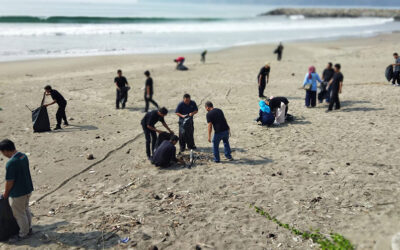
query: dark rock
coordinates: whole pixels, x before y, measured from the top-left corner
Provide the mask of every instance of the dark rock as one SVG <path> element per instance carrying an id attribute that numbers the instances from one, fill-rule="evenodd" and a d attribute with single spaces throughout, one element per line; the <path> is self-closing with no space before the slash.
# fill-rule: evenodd
<path id="1" fill-rule="evenodd" d="M 311 203 L 317 203 L 322 200 L 322 197 L 317 197 L 313 199 L 312 198 Z"/>
<path id="2" fill-rule="evenodd" d="M 201 250 L 202 248 L 198 245 L 196 245 L 195 248 L 195 250 Z"/>
<path id="3" fill-rule="evenodd" d="M 349 162 L 347 162 L 346 165 L 349 166 L 352 164 Z"/>
<path id="4" fill-rule="evenodd" d="M 270 176 L 276 176 L 276 174 L 274 173 Z"/>
<path id="5" fill-rule="evenodd" d="M 269 238 L 275 239 L 276 237 L 276 235 L 272 233 L 270 233 L 266 236 Z"/>
<path id="6" fill-rule="evenodd" d="M 100 139 L 100 136 L 96 136 L 95 139 Z"/>
<path id="7" fill-rule="evenodd" d="M 149 250 L 158 250 L 158 247 L 155 245 L 151 246 L 150 245 Z"/>
<path id="8" fill-rule="evenodd" d="M 375 174 L 373 173 L 367 173 L 372 176 Z"/>
<path id="9" fill-rule="evenodd" d="M 88 154 L 86 158 L 88 159 L 86 160 L 93 160 L 94 158 L 93 154 Z"/>
<path id="10" fill-rule="evenodd" d="M 161 200 L 161 197 L 159 195 L 155 194 L 154 193 L 153 198 L 157 200 Z"/>

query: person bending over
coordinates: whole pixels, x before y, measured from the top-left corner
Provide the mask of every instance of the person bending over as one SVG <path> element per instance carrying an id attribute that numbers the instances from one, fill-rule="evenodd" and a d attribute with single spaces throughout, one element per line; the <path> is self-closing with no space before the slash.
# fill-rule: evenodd
<path id="1" fill-rule="evenodd" d="M 58 130 L 61 129 L 61 123 L 63 119 L 64 121 L 64 125 L 67 126 L 69 125 L 67 119 L 65 111 L 67 105 L 67 101 L 65 99 L 58 91 L 53 89 L 50 85 L 46 85 L 44 89 L 45 91 L 45 95 L 49 96 L 50 95 L 53 100 L 53 102 L 52 102 L 43 106 L 47 107 L 56 103 L 58 104 L 58 109 L 56 115 L 57 124 L 54 130 Z"/>
<path id="2" fill-rule="evenodd" d="M 150 72 L 149 71 L 145 71 L 144 74 L 146 76 L 145 89 L 144 97 L 145 103 L 145 111 L 147 114 L 149 107 L 149 103 L 151 102 L 155 107 L 156 105 L 157 109 L 159 108 L 158 104 L 153 100 L 153 96 L 154 92 L 153 87 L 153 80 L 150 76 Z"/>
<path id="3" fill-rule="evenodd" d="M 225 118 L 224 114 L 222 110 L 217 108 L 214 108 L 212 103 L 208 101 L 205 104 L 205 108 L 207 112 L 206 118 L 208 125 L 208 140 L 211 144 L 211 137 L 213 127 L 214 129 L 214 136 L 212 140 L 213 146 L 214 161 L 218 163 L 220 162 L 219 147 L 220 141 L 222 140 L 224 145 L 224 149 L 225 157 L 230 161 L 234 160 L 231 155 L 231 150 L 229 142 L 230 133 L 230 129 Z"/>
<path id="4" fill-rule="evenodd" d="M 176 135 L 172 135 L 170 139 L 171 140 L 166 140 L 162 142 L 160 146 L 156 149 L 152 158 L 152 164 L 159 167 L 169 167 L 174 163 L 178 162 L 181 164 L 185 165 L 185 162 L 181 159 L 177 159 L 176 156 L 176 148 L 175 146 L 179 140 L 179 139 Z"/>
<path id="5" fill-rule="evenodd" d="M 275 117 L 270 108 L 264 100 L 260 100 L 259 103 L 260 108 L 259 113 L 259 118 L 257 118 L 256 122 L 261 122 L 261 125 L 265 126 L 269 126 L 273 124 L 275 120 Z"/>
<path id="6" fill-rule="evenodd" d="M 285 122 L 288 111 L 288 106 L 289 102 L 287 98 L 285 97 L 275 97 L 271 96 L 266 102 L 269 106 L 271 110 L 275 117 L 275 124 L 277 125 L 281 124 Z"/>
<path id="7" fill-rule="evenodd" d="M 144 116 L 141 122 L 142 127 L 144 132 L 146 143 L 146 153 L 149 160 L 151 159 L 152 153 L 154 151 L 157 139 L 157 133 L 162 133 L 163 131 L 156 129 L 155 126 L 156 123 L 161 122 L 166 129 L 172 134 L 174 134 L 165 122 L 164 117 L 168 114 L 168 110 L 164 107 L 163 108 L 149 112 Z M 150 147 L 151 144 L 151 149 Z"/>
<path id="8" fill-rule="evenodd" d="M 14 216 L 20 229 L 19 233 L 20 234 L 10 239 L 10 242 L 16 242 L 32 235 L 32 216 L 29 207 L 29 201 L 32 191 L 34 190 L 29 167 L 29 161 L 26 155 L 17 151 L 15 145 L 11 140 L 6 139 L 0 142 L 0 152 L 10 160 L 6 163 L 5 184 L 5 190 L 3 194 L 4 199 L 9 199 L 11 209 Z"/>
<path id="9" fill-rule="evenodd" d="M 180 148 L 180 152 L 184 152 L 186 148 L 186 144 L 189 149 L 196 149 L 194 138 L 194 125 L 193 118 L 198 112 L 198 108 L 195 102 L 191 100 L 191 96 L 188 94 L 183 95 L 183 101 L 179 103 L 176 109 L 176 114 L 179 118 L 179 134 L 180 142 L 179 140 Z"/>

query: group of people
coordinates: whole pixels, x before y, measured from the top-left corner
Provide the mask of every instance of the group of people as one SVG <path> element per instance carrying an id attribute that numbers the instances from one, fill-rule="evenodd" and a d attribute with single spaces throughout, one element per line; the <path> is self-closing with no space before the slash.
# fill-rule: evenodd
<path id="1" fill-rule="evenodd" d="M 321 104 L 324 100 L 329 104 L 327 112 L 332 111 L 335 105 L 335 109 L 340 109 L 340 103 L 339 96 L 342 92 L 344 77 L 341 71 L 341 65 L 336 63 L 332 69 L 333 64 L 329 62 L 326 68 L 323 73 L 323 78 L 321 79 L 314 66 L 309 66 L 309 72 L 305 76 L 303 83 L 303 87 L 306 91 L 305 102 L 305 107 L 310 108 L 315 107 L 317 102 L 317 97 L 318 83 L 320 83 L 320 87 L 321 91 L 318 95 L 318 99 Z"/>
<path id="2" fill-rule="evenodd" d="M 193 118 L 198 112 L 198 108 L 196 102 L 192 100 L 190 94 L 185 94 L 182 101 L 178 104 L 175 113 L 178 117 L 179 131 L 179 136 L 178 138 L 166 123 L 164 118 L 168 115 L 168 110 L 164 107 L 146 113 L 141 122 L 145 137 L 146 143 L 146 154 L 148 158 L 154 165 L 162 167 L 168 167 L 172 162 L 177 162 L 175 145 L 178 141 L 181 155 L 186 149 L 193 150 L 197 149 L 194 138 L 194 122 Z M 222 139 L 225 150 L 225 155 L 228 160 L 232 160 L 231 151 L 229 143 L 230 129 L 222 110 L 213 107 L 212 102 L 206 102 L 205 107 L 207 114 L 206 118 L 208 125 L 208 141 L 213 143 L 214 162 L 220 163 L 219 146 Z M 158 135 L 168 133 L 159 129 L 155 126 L 159 121 L 168 132 L 170 138 L 165 140 L 157 146 Z M 214 135 L 211 141 L 212 131 L 214 128 Z"/>
<path id="3" fill-rule="evenodd" d="M 268 99 L 264 100 L 260 100 L 259 103 L 260 110 L 259 111 L 259 116 L 256 120 L 256 121 L 261 123 L 261 125 L 269 126 L 274 125 L 279 125 L 285 123 L 286 120 L 288 115 L 289 101 L 286 97 L 273 97 L 273 96 Z"/>

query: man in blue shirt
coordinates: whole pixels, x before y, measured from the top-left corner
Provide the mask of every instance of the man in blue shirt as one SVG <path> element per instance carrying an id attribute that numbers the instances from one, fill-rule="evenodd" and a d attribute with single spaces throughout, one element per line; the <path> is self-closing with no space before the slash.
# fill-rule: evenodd
<path id="1" fill-rule="evenodd" d="M 176 135 L 172 135 L 170 140 L 166 140 L 162 142 L 160 146 L 155 151 L 152 159 L 152 163 L 157 166 L 160 167 L 167 167 L 171 166 L 172 163 L 174 163 L 178 162 L 184 165 L 186 163 L 181 159 L 177 159 L 176 156 L 176 150 L 175 146 L 179 139 Z"/>
<path id="2" fill-rule="evenodd" d="M 176 109 L 176 114 L 179 118 L 179 136 L 180 152 L 184 152 L 186 148 L 186 144 L 189 149 L 196 149 L 194 138 L 194 129 L 193 116 L 198 113 L 198 108 L 195 102 L 191 100 L 191 96 L 188 94 L 183 95 L 183 101 L 179 103 Z"/>
<path id="3" fill-rule="evenodd" d="M 14 216 L 20 229 L 19 235 L 10 240 L 13 242 L 26 238 L 32 234 L 31 225 L 31 213 L 29 207 L 29 199 L 33 190 L 33 186 L 29 168 L 29 162 L 26 155 L 17 151 L 13 142 L 7 139 L 0 142 L 0 150 L 4 156 L 10 159 L 6 165 L 6 179 L 5 190 L 2 196 L 6 199 L 10 198 L 10 205 Z"/>

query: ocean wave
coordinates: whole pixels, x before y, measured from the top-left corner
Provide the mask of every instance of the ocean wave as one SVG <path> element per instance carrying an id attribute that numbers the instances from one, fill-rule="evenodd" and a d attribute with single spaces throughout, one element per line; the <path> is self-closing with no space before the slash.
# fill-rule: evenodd
<path id="1" fill-rule="evenodd" d="M 26 16 L 0 16 L 0 23 L 40 23 L 63 24 L 112 24 L 135 23 L 156 23 L 179 22 L 185 22 L 189 21 L 194 22 L 212 22 L 226 20 L 222 18 L 175 18 L 153 17 L 106 17 L 84 16 L 52 16 L 48 17 Z"/>

